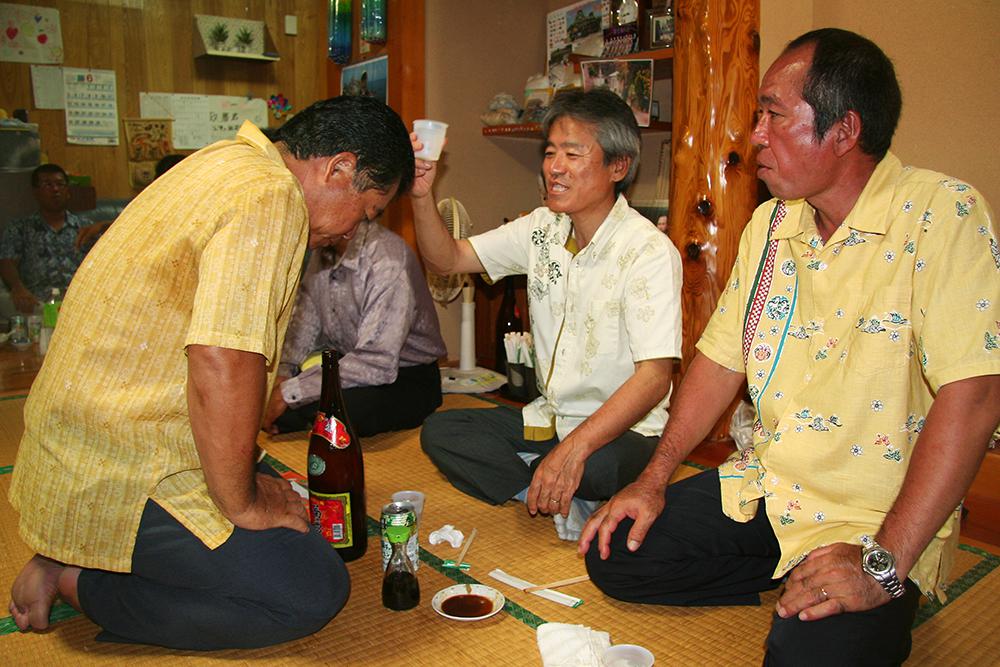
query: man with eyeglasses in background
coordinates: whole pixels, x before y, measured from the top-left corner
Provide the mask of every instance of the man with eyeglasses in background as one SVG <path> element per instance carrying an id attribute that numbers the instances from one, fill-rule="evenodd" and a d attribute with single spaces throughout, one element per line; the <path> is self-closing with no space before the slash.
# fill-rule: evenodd
<path id="1" fill-rule="evenodd" d="M 51 288 L 58 288 L 63 294 L 83 259 L 82 241 L 89 237 L 93 222 L 87 218 L 75 215 L 67 209 L 70 193 L 67 174 L 63 168 L 55 164 L 43 164 L 32 171 L 31 182 L 39 207 L 39 212 L 9 221 L 0 236 L 0 276 L 10 291 L 16 310 L 26 314 L 32 313 L 37 305 L 51 294 Z"/>

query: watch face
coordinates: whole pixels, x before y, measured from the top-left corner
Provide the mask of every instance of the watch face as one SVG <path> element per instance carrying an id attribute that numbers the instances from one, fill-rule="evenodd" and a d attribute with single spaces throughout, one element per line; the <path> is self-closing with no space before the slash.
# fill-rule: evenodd
<path id="1" fill-rule="evenodd" d="M 891 556 L 887 551 L 880 549 L 876 549 L 867 554 L 865 561 L 868 570 L 872 572 L 881 574 L 889 571 L 893 565 L 893 560 Z"/>

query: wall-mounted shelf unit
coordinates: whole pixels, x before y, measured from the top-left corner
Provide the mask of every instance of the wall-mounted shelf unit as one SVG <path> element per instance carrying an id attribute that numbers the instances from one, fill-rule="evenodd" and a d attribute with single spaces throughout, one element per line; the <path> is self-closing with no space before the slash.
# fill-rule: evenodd
<path id="1" fill-rule="evenodd" d="M 194 15 L 194 54 L 196 58 L 207 57 L 269 62 L 278 61 L 280 57 L 264 21 L 204 15 Z"/>

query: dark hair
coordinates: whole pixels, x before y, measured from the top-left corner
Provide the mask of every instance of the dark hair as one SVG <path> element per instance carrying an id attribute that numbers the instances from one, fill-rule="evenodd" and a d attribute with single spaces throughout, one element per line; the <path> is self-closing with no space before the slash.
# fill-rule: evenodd
<path id="1" fill-rule="evenodd" d="M 32 171 L 31 178 L 31 184 L 33 188 L 39 188 L 40 176 L 47 173 L 52 174 L 61 174 L 68 184 L 68 175 L 62 167 L 53 163 L 46 163 L 37 167 Z"/>
<path id="2" fill-rule="evenodd" d="M 815 46 L 811 65 L 803 85 L 802 97 L 814 111 L 816 137 L 821 140 L 828 130 L 850 110 L 854 110 L 861 118 L 860 148 L 863 152 L 880 160 L 889 149 L 900 115 L 902 102 L 900 89 L 891 61 L 879 47 L 871 41 L 853 32 L 834 28 L 824 28 L 805 33 L 788 44 L 784 52 L 810 44 Z"/>
<path id="3" fill-rule="evenodd" d="M 168 154 L 161 158 L 155 165 L 155 176 L 158 178 L 171 168 L 183 160 L 187 156 L 179 154 Z"/>
<path id="4" fill-rule="evenodd" d="M 626 190 L 634 180 L 638 168 L 641 145 L 640 133 L 633 111 L 623 99 L 607 88 L 598 88 L 586 92 L 578 90 L 561 92 L 557 94 L 542 121 L 542 130 L 547 138 L 553 122 L 564 115 L 582 122 L 592 124 L 596 127 L 596 139 L 604 153 L 604 164 L 608 165 L 620 158 L 631 158 L 630 167 L 624 178 L 615 184 L 615 196 Z"/>
<path id="5" fill-rule="evenodd" d="M 386 191 L 398 184 L 397 196 L 410 190 L 414 176 L 414 157 L 408 130 L 396 112 L 377 99 L 352 96 L 339 96 L 315 103 L 293 116 L 282 126 L 272 133 L 272 141 L 282 142 L 290 153 L 299 159 L 332 156 L 342 152 L 352 152 L 357 158 L 357 168 L 353 186 L 359 191 L 375 188 Z"/>

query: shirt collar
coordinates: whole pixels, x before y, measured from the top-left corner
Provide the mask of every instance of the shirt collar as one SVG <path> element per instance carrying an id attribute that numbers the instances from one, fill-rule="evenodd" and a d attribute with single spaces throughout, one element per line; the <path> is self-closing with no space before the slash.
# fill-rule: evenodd
<path id="1" fill-rule="evenodd" d="M 589 244 L 583 250 L 593 247 L 593 252 L 597 252 L 603 244 L 607 243 L 617 226 L 615 223 L 624 219 L 629 211 L 629 205 L 624 195 L 619 194 L 612 208 L 597 229 Z M 580 251 L 575 240 L 570 241 L 573 232 L 572 223 L 568 215 L 559 213 L 556 219 L 559 224 L 560 239 L 561 245 L 574 255 Z"/>
<path id="2" fill-rule="evenodd" d="M 847 228 L 867 233 L 885 234 L 890 223 L 889 214 L 894 189 L 891 185 L 897 181 L 903 169 L 901 161 L 889 151 L 876 167 L 854 205 L 841 226 L 846 237 Z M 797 211 L 798 215 L 792 214 L 786 216 L 773 233 L 772 239 L 787 239 L 802 235 L 808 236 L 816 235 L 815 211 L 805 200 L 791 200 L 787 202 L 790 212 Z M 828 244 L 841 235 L 839 228 Z"/>
<path id="3" fill-rule="evenodd" d="M 284 161 L 280 153 L 273 143 L 250 121 L 244 121 L 236 136 L 236 140 L 258 148 L 263 153 L 272 160 L 284 166 Z"/>
<path id="4" fill-rule="evenodd" d="M 360 265 L 360 258 L 368 237 L 373 225 L 378 224 L 370 221 L 362 221 L 359 225 L 347 248 L 343 254 L 334 253 L 335 258 L 333 269 L 336 270 L 341 268 L 356 271 Z"/>

